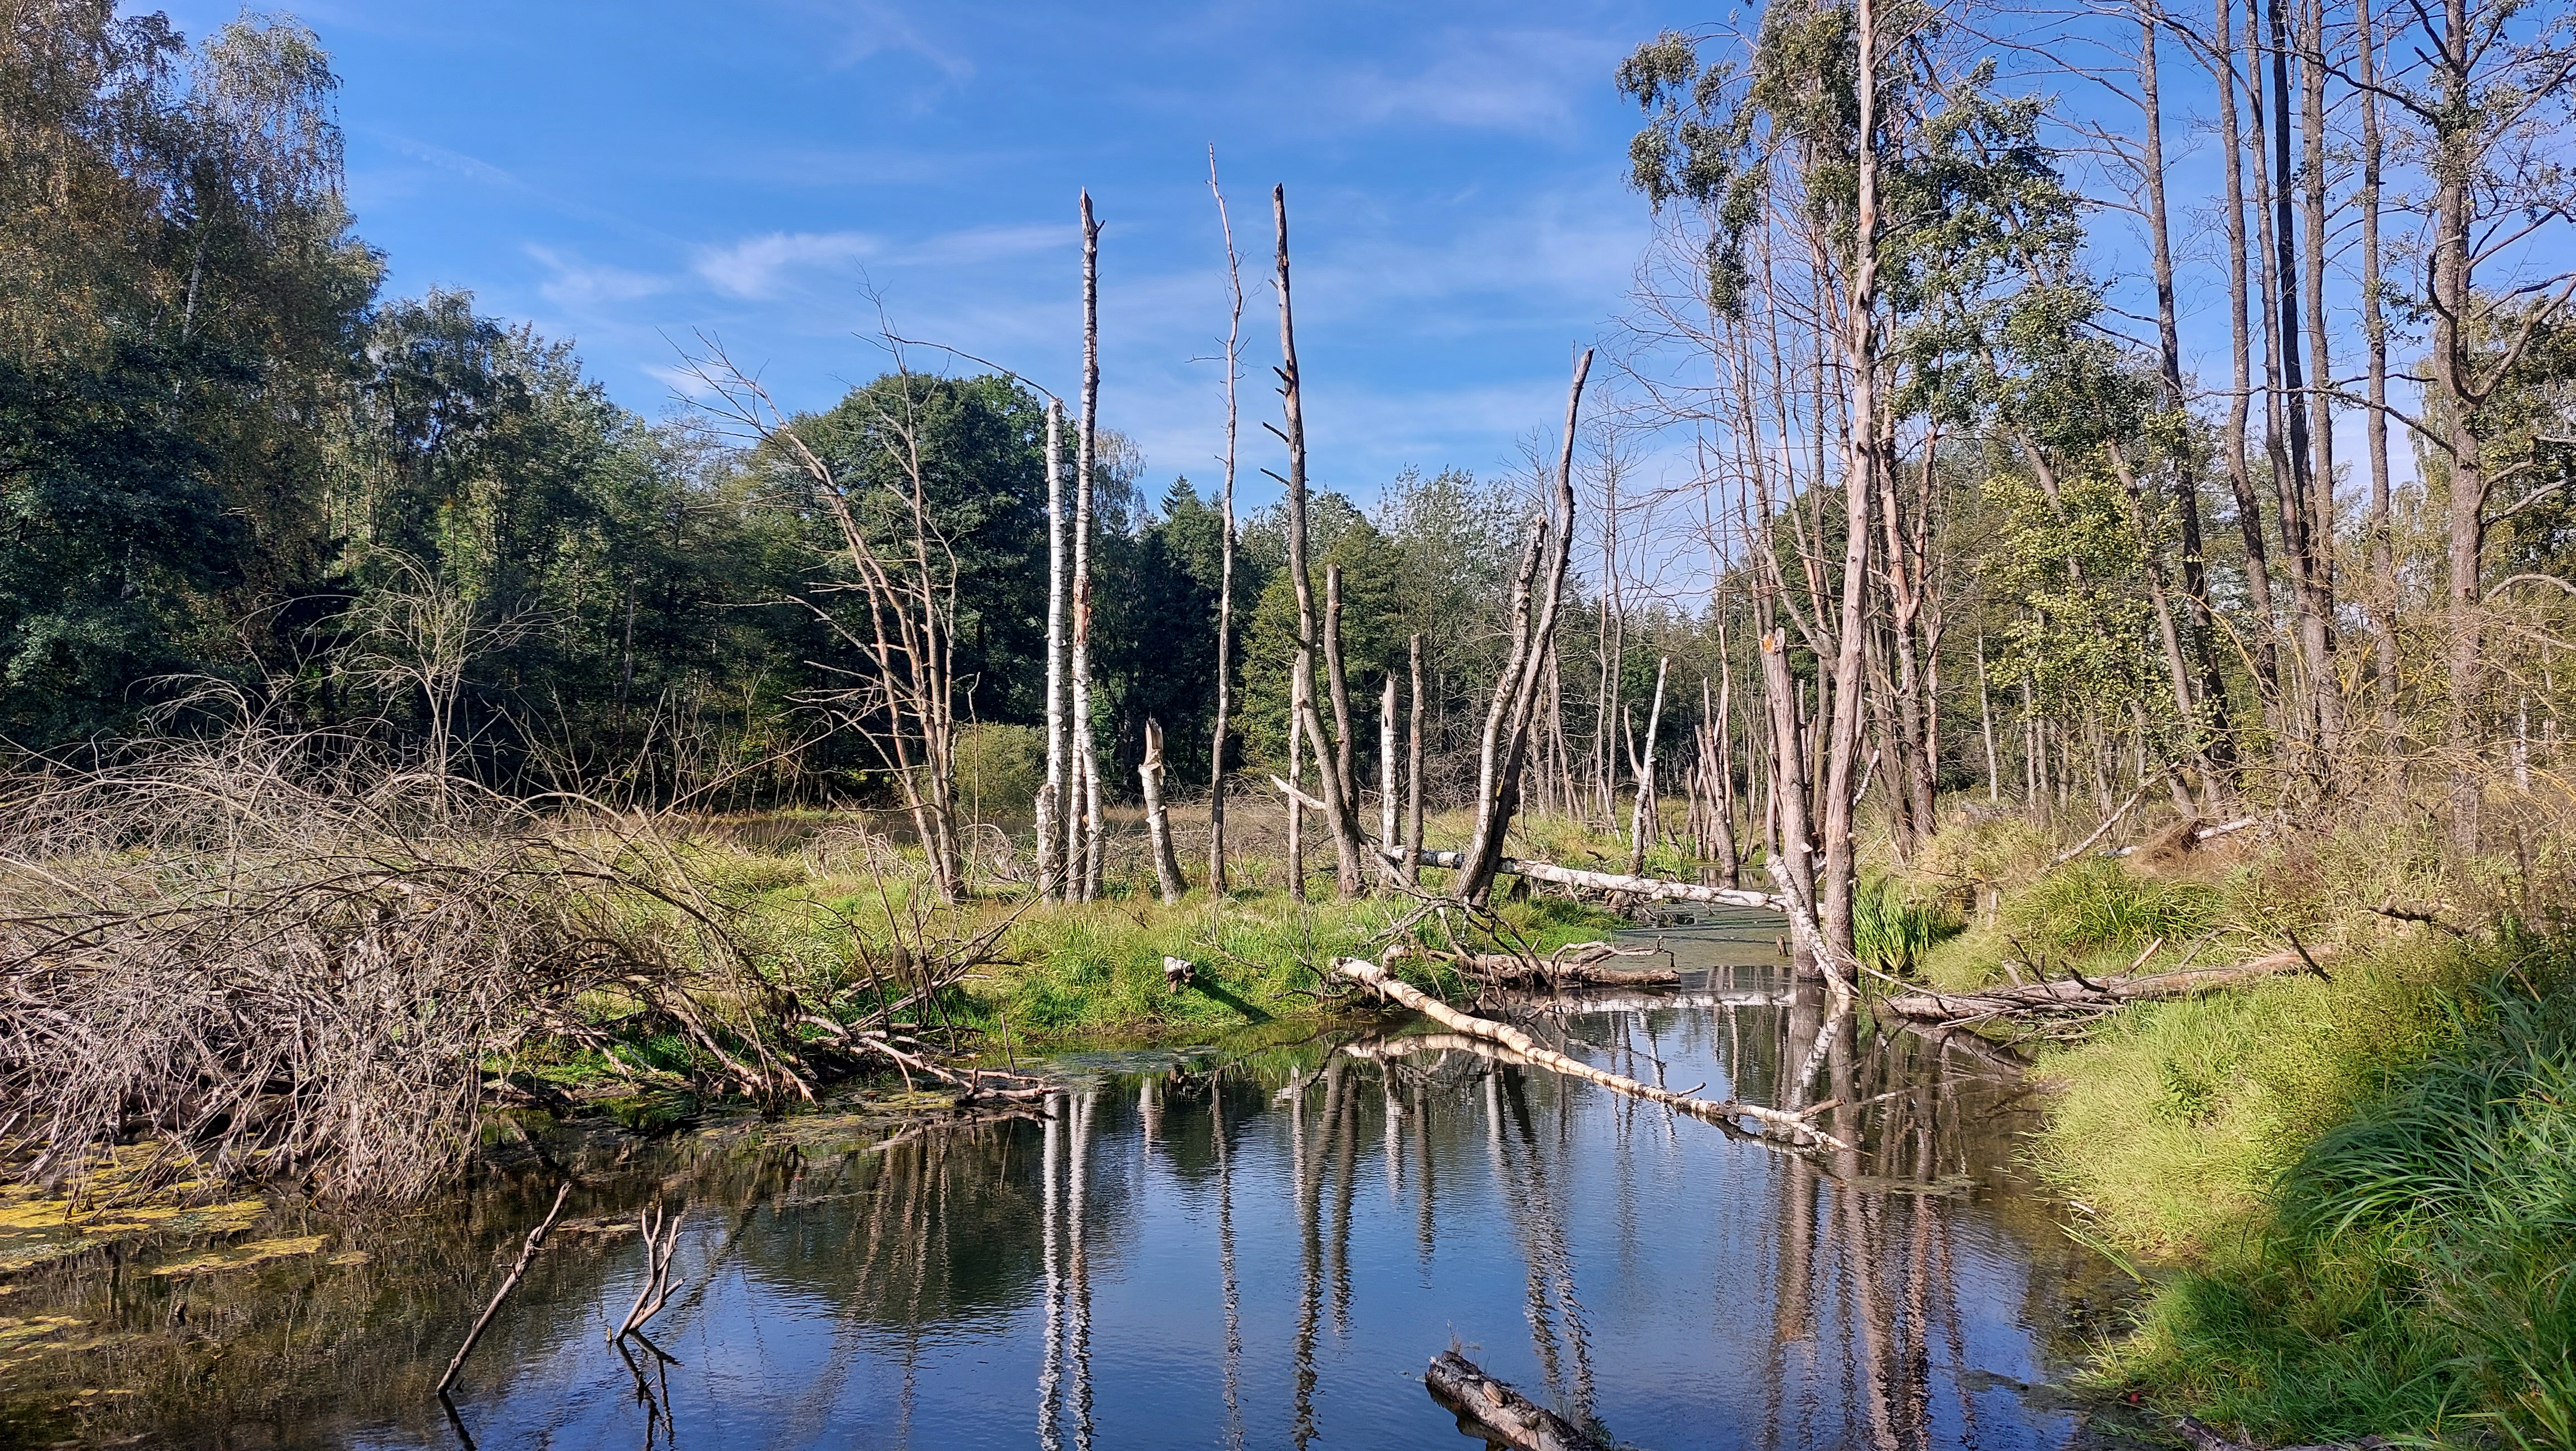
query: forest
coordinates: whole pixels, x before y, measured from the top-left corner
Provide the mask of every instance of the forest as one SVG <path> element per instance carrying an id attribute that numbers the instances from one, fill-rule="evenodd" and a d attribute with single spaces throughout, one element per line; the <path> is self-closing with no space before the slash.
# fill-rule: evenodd
<path id="1" fill-rule="evenodd" d="M 574 349 L 446 289 L 399 298 L 349 210 L 332 59 L 300 21 L 250 15 L 197 39 L 107 0 L 12 0 L 0 57 L 0 1155 L 24 1184 L 296 1183 L 326 1201 L 417 1198 L 459 1182 L 491 1110 L 679 1088 L 783 1111 L 842 1081 L 927 1081 L 984 1106 L 1045 1099 L 1030 1047 L 1101 1031 L 1205 1035 L 1374 995 L 1502 1014 L 1510 981 L 1624 980 L 1579 946 L 1677 904 L 1772 913 L 1788 974 L 1867 1022 L 1973 1034 L 2054 1085 L 2030 1163 L 2081 1210 L 2080 1243 L 2165 1265 L 2091 1377 L 2164 1406 L 2217 1446 L 2407 1433 L 2488 1446 L 2576 1444 L 2576 1161 L 2563 1075 L 2576 1072 L 2576 783 L 2562 714 L 2576 709 L 2576 14 L 2531 0 L 2223 0 L 2025 12 L 1910 0 L 1774 0 L 1734 25 L 1640 35 L 1600 84 L 1634 117 L 1627 155 L 1600 157 L 1654 229 L 1623 310 L 1567 350 L 1568 391 L 1515 465 L 1433 458 L 1362 490 L 1311 487 L 1287 188 L 1229 192 L 1205 157 L 1225 455 L 1184 477 L 1100 407 L 1099 275 L 1119 246 L 1067 183 L 1085 361 L 1078 378 L 1028 377 L 925 319 L 850 343 L 863 382 L 825 410 L 795 411 L 714 335 L 675 341 L 690 388 L 653 418 L 620 407 Z M 1810 1121 L 1749 1100 L 1702 1106 L 1812 1149 Z"/>

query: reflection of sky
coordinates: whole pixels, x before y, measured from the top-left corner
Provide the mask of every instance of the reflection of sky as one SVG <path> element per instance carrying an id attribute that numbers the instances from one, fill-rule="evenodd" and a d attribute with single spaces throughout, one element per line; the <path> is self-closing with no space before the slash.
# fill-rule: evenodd
<path id="1" fill-rule="evenodd" d="M 2036 1218 L 1988 1173 L 2005 1146 L 1995 1137 L 1964 1147 L 1975 1193 L 1918 1196 L 1819 1185 L 1793 1210 L 1811 1170 L 1762 1146 L 1543 1076 L 1521 1084 L 1528 1136 L 1508 1094 L 1475 1080 L 1433 1087 L 1392 1121 L 1376 1065 L 1346 1058 L 1349 1146 L 1326 1138 L 1325 1086 L 1310 1081 L 1300 1113 L 1270 1096 L 1280 1081 L 1237 1082 L 1227 1096 L 1244 1446 L 1292 1445 L 1307 1268 L 1315 1264 L 1313 1413 L 1318 1447 L 1464 1445 L 1418 1380 L 1424 1364 L 1455 1337 L 1488 1370 L 1549 1401 L 1588 1378 L 1599 1419 L 1624 1443 L 1655 1448 L 1870 1445 L 1871 1387 L 1881 1385 L 1895 1445 L 2059 1446 L 2072 1430 L 2061 1410 L 2022 1407 L 2015 1386 L 2042 1374 L 2029 1307 L 2050 1305 L 2069 1250 L 2021 1238 Z M 1044 1131 L 1022 1123 L 1002 1151 L 952 1157 L 948 1176 L 987 1175 L 982 1208 L 924 1232 L 933 1282 L 946 1253 L 1010 1267 L 994 1286 L 927 1296 L 962 1308 L 904 1330 L 910 1268 L 870 1278 L 872 1304 L 833 1288 L 862 1282 L 865 1196 L 755 1212 L 699 1210 L 682 1239 L 683 1292 L 659 1325 L 680 1443 L 708 1446 L 1035 1446 L 1048 1312 L 1038 1237 Z M 1086 1188 L 1091 1446 L 1114 1448 L 1227 1445 L 1219 1195 L 1206 1097 L 1161 1088 L 1161 1142 L 1147 1143 L 1140 1081 L 1125 1078 L 1094 1090 Z M 646 1417 L 596 1306 L 548 1306 L 554 1337 L 504 1385 L 496 1365 L 462 1410 L 483 1446 L 633 1447 Z M 1635 1045 L 1665 1058 L 1668 1083 L 1723 1092 L 1731 1031 L 1750 1043 L 1778 1030 L 1776 1010 L 1747 1010 L 1731 1028 L 1721 1013 L 1669 1013 L 1624 1024 Z M 1783 1271 L 1805 1239 L 1807 1331 L 1783 1339 Z M 882 1191 L 896 1176 L 867 1181 L 818 1163 L 808 1170 L 807 1193 Z M 601 1298 L 619 1313 L 637 1289 L 641 1254 L 630 1239 Z M 1302 1222 L 1293 1130 L 1301 1117 L 1311 1152 L 1313 1235 Z M 1065 1362 L 1061 1445 L 1077 1449 L 1077 1367 Z M 1992 1086 L 1960 1082 L 1951 1124 L 1995 1098 Z M 1572 1026 L 1591 1043 L 1617 1043 L 1623 1023 L 1595 1018 Z M 1919 1418 L 1909 1420 L 1906 1364 L 1922 1358 Z M 1423 1135 L 1428 1131 L 1432 1219 L 1425 1241 Z M 1937 1173 L 1959 1171 L 1961 1146 L 1936 1146 Z M 1866 1305 L 1884 1326 L 1874 1374 Z M 698 1267 L 734 1233 L 710 1280 Z M 1871 1173 L 1903 1173 L 1910 1146 Z M 1347 1242 L 1347 1305 L 1334 1266 Z M 969 1248 L 968 1233 L 1019 1243 Z"/>

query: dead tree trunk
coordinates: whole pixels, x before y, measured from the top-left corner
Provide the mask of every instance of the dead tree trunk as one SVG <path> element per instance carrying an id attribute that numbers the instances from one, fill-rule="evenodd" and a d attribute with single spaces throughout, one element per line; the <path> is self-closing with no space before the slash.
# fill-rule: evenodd
<path id="1" fill-rule="evenodd" d="M 1083 374 L 1077 448 L 1071 590 L 1071 658 L 1072 748 L 1080 764 L 1082 794 L 1079 802 L 1067 804 L 1067 862 L 1077 883 L 1073 896 L 1085 902 L 1098 897 L 1103 856 L 1100 771 L 1091 721 L 1090 625 L 1092 616 L 1090 562 L 1098 384 L 1097 311 L 1097 240 L 1099 230 L 1086 189 L 1080 199 L 1083 257 Z"/>
<path id="2" fill-rule="evenodd" d="M 1302 416 L 1302 391 L 1294 337 L 1287 219 L 1283 186 L 1274 186 L 1275 282 L 1279 303 L 1282 362 L 1279 368 L 1285 430 L 1278 433 L 1288 448 L 1289 474 L 1280 480 L 1287 492 L 1289 567 L 1297 610 L 1297 645 L 1292 667 L 1292 696 L 1310 742 L 1315 746 L 1328 826 L 1334 835 L 1337 859 L 1337 885 L 1342 896 L 1357 896 L 1363 889 L 1364 851 L 1355 807 L 1326 753 L 1327 734 L 1316 702 L 1315 679 L 1318 627 L 1310 569 L 1307 518 L 1306 450 Z"/>
<path id="3" fill-rule="evenodd" d="M 1186 889 L 1177 861 L 1163 791 L 1163 730 L 1155 719 L 1148 717 L 1144 726 L 1145 754 L 1139 769 L 1141 789 L 1147 821 L 1149 841 L 1162 900 L 1168 905 L 1178 905 Z"/>
<path id="4" fill-rule="evenodd" d="M 1397 732 L 1396 717 L 1398 698 L 1396 677 L 1390 669 L 1383 684 L 1380 719 L 1380 843 L 1391 846 L 1398 841 L 1399 766 L 1397 759 Z"/>
<path id="5" fill-rule="evenodd" d="M 1303 805 L 1293 791 L 1286 802 L 1286 868 L 1288 893 L 1293 901 L 1305 901 L 1305 867 L 1303 833 Z M 1292 787 L 1302 784 L 1302 748 L 1305 737 L 1304 706 L 1304 685 L 1292 674 L 1288 750 L 1288 780 Z"/>
<path id="6" fill-rule="evenodd" d="M 1410 708 L 1407 773 L 1407 820 L 1404 840 L 1409 851 L 1403 879 L 1408 886 L 1418 885 L 1424 826 L 1423 738 L 1425 711 L 1423 690 L 1424 674 L 1423 636 L 1416 632 L 1409 639 L 1410 671 Z"/>
<path id="7" fill-rule="evenodd" d="M 1823 817 L 1825 869 L 1817 904 L 1821 936 L 1833 959 L 1824 965 L 1830 979 L 1848 991 L 1854 941 L 1853 910 L 1858 860 L 1854 828 L 1855 788 L 1862 723 L 1863 675 L 1873 486 L 1879 467 L 1877 296 L 1878 196 L 1875 75 L 1878 63 L 1875 0 L 1856 0 L 1858 103 L 1856 233 L 1847 312 L 1849 411 L 1845 460 L 1846 535 L 1841 584 L 1841 616 L 1825 774 Z"/>
<path id="8" fill-rule="evenodd" d="M 1659 657 L 1656 683 L 1641 755 L 1633 740 L 1629 742 L 1630 763 L 1636 784 L 1636 800 L 1632 811 L 1630 875 L 1643 873 L 1645 852 L 1660 833 L 1660 815 L 1655 764 L 1661 712 L 1670 657 Z"/>
<path id="9" fill-rule="evenodd" d="M 1356 819 L 1360 800 L 1355 770 L 1355 735 L 1352 709 L 1342 646 L 1343 624 L 1342 570 L 1340 564 L 1327 564 L 1326 611 L 1322 643 L 1335 726 L 1335 750 L 1332 763 L 1344 797 Z"/>
<path id="10" fill-rule="evenodd" d="M 1477 1422 L 1493 1437 L 1518 1451 L 1604 1451 L 1599 1442 L 1552 1412 L 1529 1401 L 1506 1384 L 1488 1376 L 1453 1349 L 1433 1360 L 1424 1380 L 1427 1388 L 1444 1406 Z"/>
<path id="11" fill-rule="evenodd" d="M 1225 777 L 1231 706 L 1231 639 L 1236 530 L 1234 503 L 1238 422 L 1237 387 L 1240 375 L 1240 329 L 1243 306 L 1240 261 L 1231 238 L 1230 219 L 1216 175 L 1214 149 L 1210 146 L 1210 184 L 1219 212 L 1228 264 L 1230 311 L 1226 355 L 1226 423 L 1221 502 L 1221 557 L 1216 646 L 1216 690 L 1210 776 L 1210 829 L 1207 884 L 1210 894 L 1221 897 L 1226 890 Z"/>
<path id="12" fill-rule="evenodd" d="M 1573 369 L 1555 485 L 1552 518 L 1538 521 L 1516 583 L 1509 662 L 1497 684 L 1480 741 L 1477 823 L 1463 871 L 1454 885 L 1455 894 L 1468 902 L 1484 901 L 1518 804 L 1520 776 L 1534 710 L 1567 573 L 1574 518 L 1572 466 L 1583 389 L 1594 354 L 1586 348 Z"/>

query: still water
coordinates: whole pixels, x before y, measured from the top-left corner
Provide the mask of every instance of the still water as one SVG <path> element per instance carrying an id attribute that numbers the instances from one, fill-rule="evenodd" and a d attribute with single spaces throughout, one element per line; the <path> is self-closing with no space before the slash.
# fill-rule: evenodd
<path id="1" fill-rule="evenodd" d="M 652 1145 L 621 1136 L 537 1138 L 471 1200 L 362 1225 L 299 1219 L 257 1233 L 323 1235 L 322 1249 L 224 1275 L 156 1275 L 149 1259 L 29 1272 L 0 1297 L 5 1324 L 63 1323 L 59 1334 L 0 1351 L 1 1431 L 27 1440 L 224 1446 L 489 1447 L 1340 1448 L 1472 1446 L 1420 1385 L 1424 1363 L 1455 1341 L 1487 1369 L 1622 1444 L 1643 1448 L 2060 1447 L 2082 1442 L 2081 1410 L 2048 1385 L 2119 1277 L 2057 1229 L 2061 1213 L 2012 1168 L 2031 1098 L 2006 1070 L 1955 1045 L 1824 1022 L 1819 998 L 1788 989 L 1765 929 L 1719 923 L 1666 932 L 1690 991 L 1597 1000 L 1541 1021 L 1574 1052 L 1651 1082 L 1790 1107 L 1835 1102 L 1814 1119 L 1855 1148 L 1804 1153 L 1484 1056 L 1459 1040 L 1402 1027 L 1059 1062 L 1067 1086 L 1042 1116 L 903 1135 L 828 1117 L 744 1133 L 692 1128 Z M 567 1219 L 466 1365 L 450 1417 L 429 1389 L 563 1172 L 578 1176 Z M 648 1201 L 686 1207 L 676 1260 L 682 1286 L 649 1329 L 667 1360 L 603 1343 L 641 1288 L 645 1258 L 630 1215 Z"/>

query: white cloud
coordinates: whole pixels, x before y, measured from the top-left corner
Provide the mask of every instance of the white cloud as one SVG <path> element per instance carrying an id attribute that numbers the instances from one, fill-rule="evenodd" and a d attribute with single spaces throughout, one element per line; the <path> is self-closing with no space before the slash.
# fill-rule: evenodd
<path id="1" fill-rule="evenodd" d="M 645 364 L 640 366 L 640 371 L 664 385 L 675 398 L 691 401 L 700 401 L 712 395 L 713 390 L 702 377 L 685 367 Z"/>
<path id="2" fill-rule="evenodd" d="M 883 244 L 871 234 L 844 231 L 827 233 L 773 232 L 724 247 L 701 249 L 692 269 L 719 293 L 736 299 L 759 300 L 775 297 L 797 271 L 853 264 L 877 252 Z"/>
<path id="3" fill-rule="evenodd" d="M 1440 50 L 1426 64 L 1404 75 L 1372 67 L 1347 74 L 1331 87 L 1338 113 L 1364 123 L 1413 120 L 1467 129 L 1507 131 L 1541 137 L 1573 130 L 1576 94 L 1599 85 L 1612 59 L 1600 38 L 1549 31 L 1517 31 L 1488 35 L 1448 32 L 1439 39 Z"/>
<path id="4" fill-rule="evenodd" d="M 539 294 L 558 307 L 576 309 L 632 300 L 664 292 L 672 285 L 669 278 L 608 265 L 589 263 L 542 245 L 530 243 L 523 250 L 548 270 L 549 278 L 539 286 Z"/>

